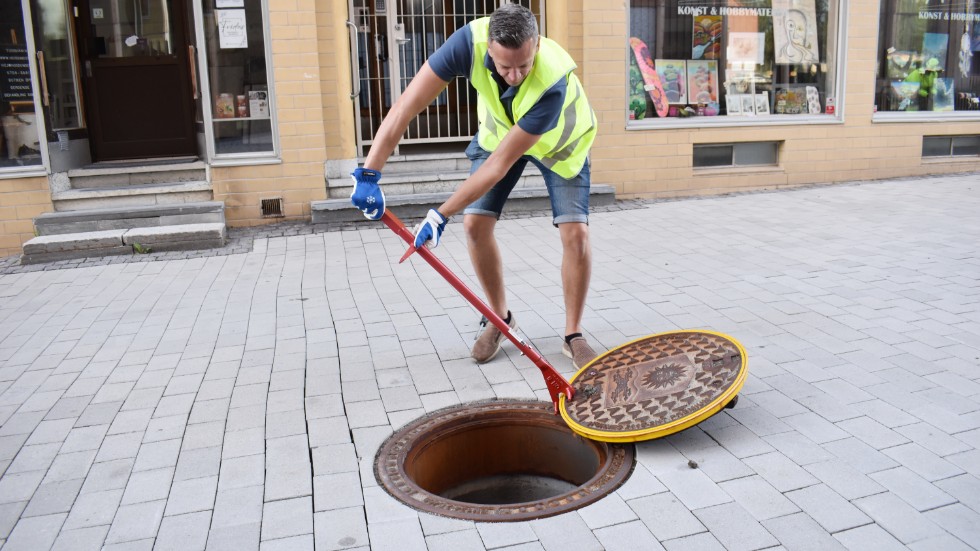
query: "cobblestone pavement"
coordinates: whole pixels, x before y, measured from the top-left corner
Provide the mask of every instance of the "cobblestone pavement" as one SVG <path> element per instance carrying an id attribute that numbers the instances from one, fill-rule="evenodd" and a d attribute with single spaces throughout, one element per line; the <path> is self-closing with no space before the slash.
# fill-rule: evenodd
<path id="1" fill-rule="evenodd" d="M 548 399 L 540 373 L 508 343 L 491 363 L 478 367 L 467 358 L 480 316 L 419 258 L 398 265 L 403 244 L 379 224 L 321 231 L 297 224 L 241 232 L 225 250 L 181 258 L 152 255 L 23 269 L 8 258 L 0 267 L 0 539 L 3 551 L 58 549 L 300 550 L 345 548 L 386 550 L 548 549 L 967 549 L 980 547 L 980 179 L 969 174 L 652 203 L 634 202 L 592 216 L 595 266 L 585 324 L 591 342 L 608 348 L 646 334 L 680 328 L 709 328 L 736 336 L 749 351 L 750 375 L 737 406 L 679 434 L 637 445 L 638 463 L 629 481 L 615 493 L 580 511 L 524 523 L 496 524 L 451 520 L 416 512 L 396 502 L 377 486 L 372 469 L 375 450 L 394 428 L 443 406 L 495 397 Z M 498 225 L 511 303 L 524 334 L 567 377 L 573 368 L 560 352 L 563 323 L 558 236 L 546 215 L 504 220 Z M 457 222 L 451 223 L 437 253 L 469 286 L 477 287 Z"/>

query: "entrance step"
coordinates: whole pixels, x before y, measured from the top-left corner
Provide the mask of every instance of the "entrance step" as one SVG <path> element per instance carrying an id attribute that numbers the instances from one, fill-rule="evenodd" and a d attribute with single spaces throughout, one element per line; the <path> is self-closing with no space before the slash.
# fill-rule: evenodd
<path id="1" fill-rule="evenodd" d="M 224 203 L 216 201 L 196 202 L 132 207 L 123 207 L 43 213 L 33 220 L 37 236 L 42 236 L 144 227 L 152 227 L 206 223 L 225 223 Z"/>
<path id="2" fill-rule="evenodd" d="M 424 218 L 429 209 L 438 207 L 451 195 L 451 191 L 409 194 L 389 194 L 386 186 L 386 206 L 394 209 L 400 219 Z M 312 222 L 316 224 L 358 222 L 369 222 L 361 213 L 350 204 L 349 195 L 342 198 L 311 202 Z M 514 188 L 505 207 L 505 213 L 526 212 L 545 210 L 550 211 L 550 201 L 546 186 Z M 593 184 L 590 191 L 590 206 L 611 205 L 615 200 L 615 188 L 609 185 Z"/>
<path id="3" fill-rule="evenodd" d="M 197 180 L 193 181 L 130 185 L 119 187 L 97 187 L 52 191 L 52 201 L 56 211 L 76 211 L 112 208 L 137 207 L 211 201 L 213 197 L 211 184 L 206 181 Z"/>
<path id="4" fill-rule="evenodd" d="M 83 168 L 69 170 L 68 175 L 71 189 L 110 188 L 156 184 L 207 181 L 206 166 L 202 161 L 186 162 L 168 162 L 168 160 L 145 160 L 136 162 L 118 163 L 100 163 Z"/>
<path id="5" fill-rule="evenodd" d="M 164 251 L 216 248 L 224 246 L 226 238 L 225 223 L 199 223 L 164 226 L 106 230 L 34 237 L 23 245 L 22 264 L 29 264 L 79 258 Z"/>

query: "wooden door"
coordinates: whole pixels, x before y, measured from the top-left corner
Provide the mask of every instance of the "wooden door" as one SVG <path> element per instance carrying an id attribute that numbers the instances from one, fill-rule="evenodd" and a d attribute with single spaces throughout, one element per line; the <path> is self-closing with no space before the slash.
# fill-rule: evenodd
<path id="1" fill-rule="evenodd" d="M 97 161 L 191 155 L 197 152 L 193 126 L 194 104 L 190 73 L 185 0 L 77 0 L 79 49 L 86 113 L 93 159 Z"/>

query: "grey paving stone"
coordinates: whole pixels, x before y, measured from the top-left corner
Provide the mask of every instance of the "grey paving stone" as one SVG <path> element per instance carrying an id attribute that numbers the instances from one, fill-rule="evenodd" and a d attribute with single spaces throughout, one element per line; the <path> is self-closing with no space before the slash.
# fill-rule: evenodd
<path id="1" fill-rule="evenodd" d="M 454 551 L 463 549 L 479 551 L 485 548 L 478 532 L 474 529 L 458 531 L 426 536 L 426 548 L 430 551 Z"/>
<path id="2" fill-rule="evenodd" d="M 947 434 L 926 423 L 915 423 L 894 429 L 917 444 L 942 457 L 956 453 L 970 450 L 970 446 L 962 440 L 962 434 L 954 437 Z"/>
<path id="3" fill-rule="evenodd" d="M 906 443 L 908 439 L 883 425 L 867 417 L 860 417 L 839 422 L 837 426 L 858 438 L 863 442 L 877 449 L 881 449 L 899 445 Z"/>
<path id="4" fill-rule="evenodd" d="M 837 493 L 849 501 L 874 494 L 884 492 L 885 488 L 880 485 L 866 475 L 855 470 L 839 459 L 824 462 L 811 464 L 803 467 L 810 473 Z"/>
<path id="5" fill-rule="evenodd" d="M 256 523 L 261 523 L 263 504 L 263 488 L 258 486 L 228 490 L 217 493 L 212 519 L 212 531 L 216 528 L 223 528 Z M 258 541 L 258 533 L 256 533 L 256 545 Z"/>
<path id="6" fill-rule="evenodd" d="M 822 417 L 812 412 L 808 412 L 802 414 L 785 417 L 783 420 L 790 426 L 817 444 L 822 444 L 830 441 L 843 439 L 849 437 L 850 435 Z"/>
<path id="7" fill-rule="evenodd" d="M 48 469 L 54 461 L 62 445 L 61 443 L 50 443 L 25 446 L 21 448 L 5 471 L 8 474 L 22 473 L 24 472 Z"/>
<path id="8" fill-rule="evenodd" d="M 46 471 L 41 470 L 37 471 L 30 471 L 6 475 L 0 478 L 0 504 L 7 503 L 25 502 L 31 499 L 46 473 Z"/>
<path id="9" fill-rule="evenodd" d="M 614 493 L 609 495 L 590 505 L 578 510 L 578 512 L 589 528 L 594 531 L 599 528 L 625 523 L 636 520 L 637 516 L 634 512 L 619 495 Z"/>
<path id="10" fill-rule="evenodd" d="M 938 480 L 955 476 L 965 472 L 960 468 L 944 460 L 921 446 L 914 443 L 904 444 L 883 450 L 884 453 L 902 465 L 929 481 L 934 482 Z"/>
<path id="11" fill-rule="evenodd" d="M 266 540 L 261 542 L 260 551 L 314 551 L 314 538 L 313 534 L 305 535 L 273 540 Z"/>
<path id="12" fill-rule="evenodd" d="M 109 529 L 108 525 L 70 530 L 61 530 L 51 549 L 53 551 L 100 551 L 106 535 Z"/>
<path id="13" fill-rule="evenodd" d="M 961 504 L 957 503 L 952 505 L 927 511 L 925 515 L 931 520 L 953 535 L 969 545 L 976 545 L 980 540 L 980 514 Z"/>
<path id="14" fill-rule="evenodd" d="M 133 541 L 155 537 L 164 513 L 166 503 L 164 500 L 120 506 L 113 520 L 106 538 L 107 544 Z"/>
<path id="15" fill-rule="evenodd" d="M 833 533 L 873 522 L 870 518 L 825 485 L 819 484 L 810 487 L 786 493 L 786 496 L 828 531 Z"/>
<path id="16" fill-rule="evenodd" d="M 893 493 L 883 493 L 855 500 L 853 503 L 872 518 L 879 525 L 902 542 L 906 544 L 941 535 L 942 532 L 937 525 L 930 520 L 923 514 L 913 508 Z"/>
<path id="17" fill-rule="evenodd" d="M 208 541 L 205 550 L 210 551 L 258 551 L 260 547 L 260 523 L 256 521 L 229 526 L 212 527 L 208 535 Z"/>
<path id="18" fill-rule="evenodd" d="M 309 448 L 309 444 L 305 435 L 300 435 L 267 440 L 265 496 L 268 501 L 313 495 L 312 470 Z"/>
<path id="19" fill-rule="evenodd" d="M 60 453 L 66 453 L 91 450 L 95 450 L 99 448 L 108 430 L 109 424 L 98 425 L 74 428 L 69 433 L 61 447 Z"/>
<path id="20" fill-rule="evenodd" d="M 684 451 L 685 457 L 696 462 L 699 469 L 715 482 L 721 482 L 751 475 L 755 473 L 742 461 L 720 446 L 704 447 L 689 451 Z"/>
<path id="21" fill-rule="evenodd" d="M 144 442 L 140 447 L 133 470 L 138 471 L 158 469 L 176 466 L 181 446 L 181 441 L 177 439 L 154 442 Z"/>
<path id="22" fill-rule="evenodd" d="M 425 539 L 417 519 L 405 519 L 388 522 L 373 522 L 368 524 L 368 531 L 370 535 L 372 549 L 396 549 L 410 551 L 426 551 Z"/>
<path id="23" fill-rule="evenodd" d="M 224 438 L 222 450 L 222 459 L 226 460 L 228 459 L 263 453 L 265 450 L 265 433 L 264 428 L 251 428 L 253 429 L 240 430 L 226 433 Z"/>
<path id="24" fill-rule="evenodd" d="M 699 509 L 732 501 L 732 498 L 705 474 L 697 469 L 692 469 L 685 464 L 669 469 L 655 470 L 658 479 L 685 505 L 690 509 Z"/>
<path id="25" fill-rule="evenodd" d="M 262 530 L 261 537 L 263 541 L 314 533 L 313 508 L 312 496 L 303 497 L 265 503 L 262 521 Z"/>
<path id="26" fill-rule="evenodd" d="M 629 501 L 640 497 L 644 497 L 659 493 L 666 492 L 667 488 L 649 472 L 647 468 L 638 463 L 634 468 L 633 472 L 623 485 L 615 492 L 624 500 Z"/>
<path id="27" fill-rule="evenodd" d="M 778 539 L 781 544 L 787 549 L 806 551 L 843 550 L 845 548 L 809 515 L 803 512 L 795 514 L 763 521 L 763 526 Z"/>
<path id="28" fill-rule="evenodd" d="M 779 543 L 771 534 L 762 527 L 756 519 L 737 503 L 727 503 L 694 511 L 699 520 L 707 527 L 711 534 L 729 550 L 743 549 L 748 550 L 770 547 Z"/>
<path id="29" fill-rule="evenodd" d="M 705 532 L 698 534 L 675 539 L 662 542 L 664 547 L 668 551 L 685 551 L 689 550 L 702 551 L 724 551 L 725 547 L 710 533 Z"/>
<path id="30" fill-rule="evenodd" d="M 899 465 L 893 460 L 857 438 L 848 438 L 848 439 L 829 442 L 823 445 L 824 448 L 859 472 L 869 474 L 896 467 Z"/>
<path id="31" fill-rule="evenodd" d="M 265 480 L 265 454 L 258 454 L 248 456 L 226 459 L 220 463 L 220 477 L 218 483 L 218 490 L 223 491 L 229 489 L 253 486 L 261 486 Z"/>
<path id="32" fill-rule="evenodd" d="M 124 491 L 120 489 L 90 493 L 81 493 L 77 498 L 64 524 L 64 530 L 104 525 L 108 525 L 112 522 Z"/>
<path id="33" fill-rule="evenodd" d="M 477 523 L 476 528 L 480 535 L 486 549 L 494 549 L 515 546 L 521 544 L 532 542 L 537 542 L 538 537 L 531 527 L 531 522 L 518 522 L 516 523 Z"/>
<path id="34" fill-rule="evenodd" d="M 0 539 L 4 539 L 8 537 L 15 524 L 17 523 L 28 502 L 26 501 L 0 504 Z"/>
<path id="35" fill-rule="evenodd" d="M 638 521 L 625 523 L 594 530 L 595 536 L 607 551 L 631 551 L 637 549 L 656 551 L 662 550 L 663 546 L 656 539 L 642 522 Z"/>
<path id="36" fill-rule="evenodd" d="M 50 549 L 57 537 L 60 529 L 67 515 L 63 513 L 21 519 L 14 528 L 4 544 L 3 548 L 7 550 L 22 551 L 35 551 L 41 549 Z"/>
<path id="37" fill-rule="evenodd" d="M 846 547 L 853 550 L 899 550 L 908 549 L 904 545 L 879 526 L 872 524 L 837 533 L 833 536 Z"/>
<path id="38" fill-rule="evenodd" d="M 664 493 L 636 499 L 627 502 L 637 515 L 660 541 L 678 538 L 702 532 L 706 530 L 702 524 L 676 497 L 669 493 Z"/>
<path id="39" fill-rule="evenodd" d="M 547 550 L 559 550 L 568 549 L 573 546 L 583 550 L 602 550 L 602 546 L 590 529 L 579 515 L 571 514 L 567 515 L 560 515 L 532 521 L 530 524 L 532 529 L 538 537 L 540 544 Z"/>
<path id="40" fill-rule="evenodd" d="M 316 513 L 314 515 L 314 525 L 315 545 L 316 549 L 335 550 L 346 549 L 369 545 L 367 526 L 365 519 L 363 507 L 353 507 L 353 508 Z"/>
<path id="41" fill-rule="evenodd" d="M 221 454 L 221 446 L 214 446 L 212 447 L 204 448 L 186 451 L 182 451 L 179 456 L 174 478 L 175 481 L 187 480 L 202 477 L 216 476 L 220 473 Z"/>
<path id="42" fill-rule="evenodd" d="M 818 480 L 808 473 L 801 467 L 777 451 L 767 454 L 746 458 L 744 462 L 780 492 L 785 492 L 817 484 Z"/>
<path id="43" fill-rule="evenodd" d="M 168 467 L 149 471 L 133 472 L 128 480 L 122 500 L 122 505 L 162 500 L 166 500 L 169 494 L 174 473 L 174 467 Z"/>
<path id="44" fill-rule="evenodd" d="M 46 483 L 40 484 L 23 513 L 23 517 L 41 516 L 69 512 L 85 479 L 77 479 Z"/>
<path id="45" fill-rule="evenodd" d="M 909 470 L 903 467 L 883 471 L 870 475 L 874 480 L 920 511 L 925 511 L 954 503 L 955 499 Z"/>
<path id="46" fill-rule="evenodd" d="M 336 444 L 351 443 L 351 431 L 348 425 L 347 418 L 343 416 L 337 417 L 332 417 L 308 420 L 309 439 L 311 447 L 317 447 Z"/>
<path id="47" fill-rule="evenodd" d="M 980 450 L 975 449 L 968 451 L 950 455 L 946 457 L 947 460 L 967 472 L 976 476 L 980 476 Z"/>
<path id="48" fill-rule="evenodd" d="M 313 458 L 313 471 L 315 475 L 324 475 L 358 471 L 357 460 L 353 444 L 349 443 L 345 443 L 313 448 L 312 452 Z"/>
<path id="49" fill-rule="evenodd" d="M 208 511 L 214 507 L 218 483 L 218 476 L 209 476 L 211 477 L 198 478 L 187 480 L 175 481 L 171 487 L 165 512 L 165 516 L 175 516 L 193 512 Z"/>
<path id="50" fill-rule="evenodd" d="M 206 547 L 211 518 L 210 510 L 173 516 L 165 516 L 160 525 L 153 549 L 163 551 L 203 551 Z"/>
<path id="51" fill-rule="evenodd" d="M 787 515 L 798 512 L 799 508 L 773 487 L 759 476 L 752 476 L 721 483 L 720 487 L 727 493 L 756 520 L 760 521 Z"/>
<path id="52" fill-rule="evenodd" d="M 972 551 L 976 548 L 965 543 L 961 540 L 949 534 L 943 534 L 943 535 L 909 544 L 908 548 L 917 551 L 926 551 L 939 549 L 945 551 Z"/>

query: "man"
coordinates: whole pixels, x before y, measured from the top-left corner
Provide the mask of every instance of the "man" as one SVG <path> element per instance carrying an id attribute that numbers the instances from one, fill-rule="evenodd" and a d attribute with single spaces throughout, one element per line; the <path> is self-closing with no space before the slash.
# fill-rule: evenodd
<path id="1" fill-rule="evenodd" d="M 470 177 L 438 209 L 430 209 L 425 220 L 415 227 L 415 246 L 437 246 L 448 219 L 462 210 L 470 257 L 490 307 L 514 329 L 518 326 L 507 306 L 500 252 L 493 232 L 506 200 L 528 162 L 536 165 L 544 176 L 552 204 L 553 223 L 558 227 L 563 247 L 562 278 L 566 311 L 564 352 L 578 369 L 597 356 L 580 331 L 591 271 L 591 255 L 588 228 L 590 174 L 588 153 L 595 136 L 595 118 L 578 78 L 572 72 L 576 65 L 569 55 L 553 41 L 539 36 L 536 18 L 526 7 L 507 3 L 489 17 L 477 19 L 455 33 L 425 63 L 382 122 L 363 166 L 352 173 L 355 184 L 351 200 L 369 219 L 378 219 L 384 214 L 384 196 L 378 184 L 382 168 L 412 119 L 437 97 L 454 77 L 466 76 L 478 93 L 479 130 L 465 152 L 472 162 Z M 471 354 L 478 364 L 490 361 L 498 352 L 504 337 L 494 325 L 485 323 Z"/>

